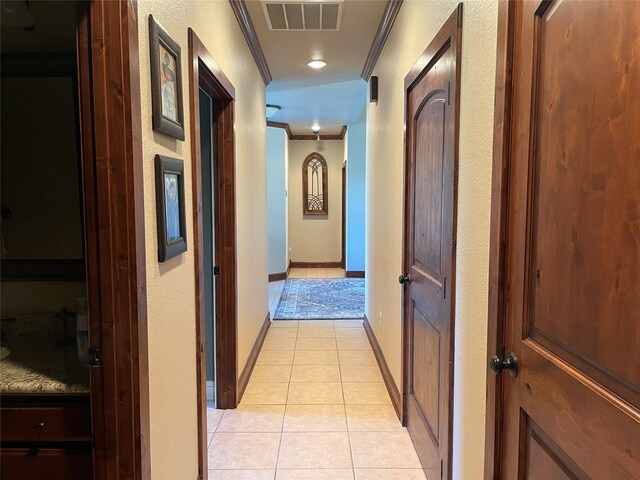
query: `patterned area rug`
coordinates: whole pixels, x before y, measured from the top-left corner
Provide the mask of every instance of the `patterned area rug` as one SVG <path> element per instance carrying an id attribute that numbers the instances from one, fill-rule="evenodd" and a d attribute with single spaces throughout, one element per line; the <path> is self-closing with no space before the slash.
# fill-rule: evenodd
<path id="1" fill-rule="evenodd" d="M 354 278 L 346 278 L 342 279 L 287 279 L 281 298 L 275 314 L 274 319 L 357 319 L 364 317 L 365 298 L 364 279 Z"/>

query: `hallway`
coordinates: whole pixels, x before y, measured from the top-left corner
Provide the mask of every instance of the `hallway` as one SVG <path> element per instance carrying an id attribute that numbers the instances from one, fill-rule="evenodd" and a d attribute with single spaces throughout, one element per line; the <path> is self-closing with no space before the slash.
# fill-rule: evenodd
<path id="1" fill-rule="evenodd" d="M 408 433 L 401 425 L 393 408 L 361 321 L 357 320 L 313 320 L 309 321 L 276 321 L 272 323 L 241 402 L 236 410 L 208 410 L 209 479 L 261 479 L 409 480 L 425 478 Z"/>

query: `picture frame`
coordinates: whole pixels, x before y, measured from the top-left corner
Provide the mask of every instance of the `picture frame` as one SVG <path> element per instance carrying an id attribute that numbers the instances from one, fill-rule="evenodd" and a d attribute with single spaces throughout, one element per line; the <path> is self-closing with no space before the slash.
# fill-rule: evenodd
<path id="1" fill-rule="evenodd" d="M 156 205 L 157 217 L 158 252 L 158 262 L 164 262 L 187 251 L 187 243 L 185 208 L 184 169 L 184 162 L 179 159 L 164 156 L 156 154 L 155 160 Z"/>
<path id="2" fill-rule="evenodd" d="M 181 47 L 169 35 L 167 31 L 155 20 L 153 16 L 149 14 L 149 32 L 152 102 L 152 122 L 154 130 L 182 141 L 185 141 L 184 120 L 184 106 L 182 92 Z"/>

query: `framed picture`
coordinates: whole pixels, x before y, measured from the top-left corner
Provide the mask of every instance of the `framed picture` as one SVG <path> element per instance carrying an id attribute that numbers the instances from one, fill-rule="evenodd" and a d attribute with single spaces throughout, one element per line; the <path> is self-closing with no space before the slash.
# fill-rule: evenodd
<path id="1" fill-rule="evenodd" d="M 155 155 L 157 219 L 158 247 L 158 261 L 163 262 L 180 254 L 187 250 L 186 237 L 184 180 L 184 165 L 182 160 Z"/>
<path id="2" fill-rule="evenodd" d="M 152 103 L 153 129 L 180 140 L 185 140 L 184 125 L 184 112 L 182 94 L 181 59 L 181 50 L 179 45 L 171 38 L 167 32 L 150 14 L 149 16 L 150 53 L 151 73 Z"/>

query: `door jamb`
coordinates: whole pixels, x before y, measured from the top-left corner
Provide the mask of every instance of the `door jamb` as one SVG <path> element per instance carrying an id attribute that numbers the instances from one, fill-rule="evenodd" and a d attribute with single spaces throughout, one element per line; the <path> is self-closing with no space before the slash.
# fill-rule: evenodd
<path id="1" fill-rule="evenodd" d="M 455 79 L 455 119 L 454 136 L 455 174 L 457 182 L 459 155 L 460 102 L 460 94 L 462 49 L 462 30 L 463 4 L 459 3 L 453 12 L 441 27 L 404 79 L 404 146 L 403 225 L 403 255 L 402 262 L 403 274 L 408 273 L 409 263 L 408 252 L 410 243 L 407 217 L 411 200 L 408 195 L 409 189 L 409 147 L 410 143 L 407 137 L 407 113 L 409 89 L 420 80 L 423 74 L 433 61 L 439 57 L 441 46 L 445 44 L 448 38 L 456 52 Z M 406 427 L 407 417 L 407 396 L 409 391 L 408 378 L 409 348 L 407 323 L 408 315 L 408 289 L 403 287 L 401 299 L 402 306 L 401 315 L 402 361 L 402 405 L 401 419 L 402 425 Z M 451 464 L 453 437 L 453 367 L 450 371 L 449 423 L 448 427 L 448 464 L 447 468 L 449 479 L 451 475 Z M 455 244 L 454 246 L 450 300 L 451 304 L 450 355 L 453 362 L 455 339 L 454 325 L 455 319 Z M 457 210 L 457 192 L 454 191 L 454 243 L 456 238 L 455 234 Z"/>
<path id="2" fill-rule="evenodd" d="M 493 147 L 491 204 L 488 311 L 487 361 L 492 356 L 500 353 L 503 348 L 506 328 L 506 319 L 505 312 L 508 216 L 511 133 L 512 114 L 513 66 L 516 14 L 516 3 L 510 0 L 500 0 L 498 10 L 498 22 Z M 484 480 L 501 478 L 503 419 L 503 376 L 495 376 L 487 367 L 486 388 L 485 457 L 484 468 Z"/>
<path id="3" fill-rule="evenodd" d="M 100 366 L 90 368 L 93 433 L 94 478 L 98 480 L 113 478 L 150 479 L 148 350 L 144 202 L 137 0 L 107 2 L 94 0 L 88 3 L 85 14 L 81 15 L 77 31 L 79 92 L 80 100 L 83 195 L 85 206 L 86 263 L 89 292 L 90 346 L 101 348 Z"/>
<path id="4" fill-rule="evenodd" d="M 215 150 L 216 161 L 213 166 L 216 180 L 213 184 L 216 262 L 221 269 L 215 285 L 215 315 L 216 397 L 217 407 L 224 409 L 237 407 L 237 308 L 235 207 L 235 157 L 234 124 L 235 89 L 195 32 L 189 27 L 188 32 L 189 58 L 189 99 L 190 105 L 192 173 L 196 304 L 196 342 L 198 446 L 199 479 L 206 480 L 208 471 L 207 458 L 206 371 L 204 301 L 204 258 L 202 250 L 203 238 L 200 133 L 199 89 L 201 84 L 213 99 L 217 130 Z"/>
<path id="5" fill-rule="evenodd" d="M 342 231 L 341 246 L 341 263 L 342 269 L 346 269 L 346 199 L 347 177 L 347 163 L 346 159 L 343 163 L 341 172 L 342 176 L 342 212 L 341 227 Z"/>

